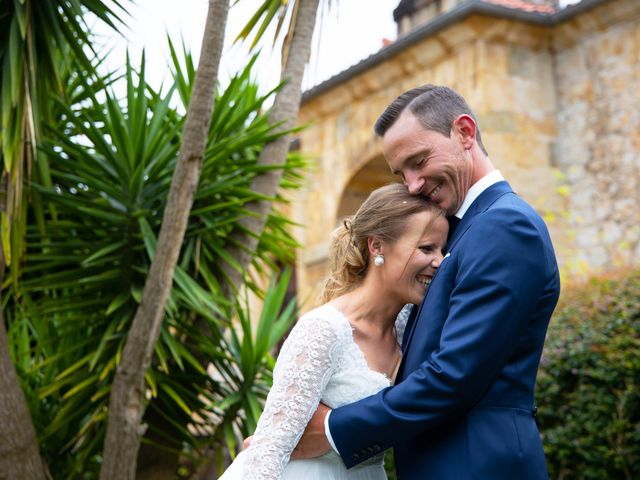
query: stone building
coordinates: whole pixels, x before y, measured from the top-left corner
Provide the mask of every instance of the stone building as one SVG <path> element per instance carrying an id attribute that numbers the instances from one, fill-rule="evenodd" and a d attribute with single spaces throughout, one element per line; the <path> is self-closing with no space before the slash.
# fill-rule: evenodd
<path id="1" fill-rule="evenodd" d="M 318 162 L 307 187 L 294 207 L 293 217 L 303 226 L 296 233 L 302 245 L 296 267 L 298 296 L 310 306 L 325 273 L 329 234 L 343 216 L 353 212 L 371 189 L 398 179 L 391 177 L 372 129 L 375 119 L 397 95 L 412 87 L 428 83 L 449 85 L 463 95 L 477 114 L 485 145 L 494 164 L 499 168 L 515 190 L 541 213 L 551 230 L 564 278 L 640 262 L 640 0 L 585 0 L 562 9 L 555 0 L 402 0 L 394 12 L 399 37 L 380 51 L 305 93 L 298 122 L 311 125 L 300 134 L 300 149 Z"/>

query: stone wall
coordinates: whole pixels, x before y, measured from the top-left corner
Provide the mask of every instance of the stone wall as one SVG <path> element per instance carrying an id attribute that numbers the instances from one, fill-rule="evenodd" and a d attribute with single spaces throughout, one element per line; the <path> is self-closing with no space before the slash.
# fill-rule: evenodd
<path id="1" fill-rule="evenodd" d="M 569 191 L 569 214 L 566 225 L 567 231 L 574 239 L 573 249 L 565 254 L 569 257 L 568 270 L 580 273 L 639 263 L 640 257 L 640 1 L 617 1 L 604 5 L 559 27 L 554 36 L 554 68 L 556 72 L 558 105 L 558 133 L 555 160 L 566 176 L 566 184 Z"/>
<path id="2" fill-rule="evenodd" d="M 542 214 L 550 228 L 564 275 L 604 268 L 616 262 L 637 262 L 639 258 L 638 177 L 640 142 L 640 26 L 640 3 L 636 0 L 615 0 L 554 27 L 537 26 L 503 18 L 472 16 L 445 28 L 301 105 L 300 122 L 312 125 L 301 134 L 301 150 L 317 159 L 317 166 L 295 209 L 295 219 L 306 226 L 296 232 L 303 246 L 298 259 L 298 292 L 310 307 L 324 275 L 329 235 L 339 220 L 366 192 L 392 179 L 384 172 L 380 142 L 371 131 L 376 118 L 397 95 L 414 86 L 430 83 L 449 85 L 465 97 L 478 116 L 484 143 L 492 160 L 517 192 Z"/>

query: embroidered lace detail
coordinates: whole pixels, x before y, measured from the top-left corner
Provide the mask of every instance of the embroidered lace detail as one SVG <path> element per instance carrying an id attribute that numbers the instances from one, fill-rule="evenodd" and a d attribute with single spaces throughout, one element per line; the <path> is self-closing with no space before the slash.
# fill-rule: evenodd
<path id="1" fill-rule="evenodd" d="M 402 345 L 402 340 L 409 317 L 414 306 L 413 304 L 406 304 L 399 313 L 396 319 L 395 325 L 396 327 L 396 337 L 398 344 Z"/>
<path id="2" fill-rule="evenodd" d="M 353 339 L 352 330 L 347 318 L 331 306 L 325 305 L 304 315 L 295 326 L 283 346 L 274 369 L 273 386 L 269 394 L 250 446 L 246 451 L 243 478 L 249 480 L 278 480 L 286 466 L 293 450 L 320 401 L 333 408 L 356 401 L 389 386 L 391 381 L 383 374 L 368 369 L 365 357 Z M 405 308 L 398 317 L 396 327 L 400 341 L 410 310 Z"/>

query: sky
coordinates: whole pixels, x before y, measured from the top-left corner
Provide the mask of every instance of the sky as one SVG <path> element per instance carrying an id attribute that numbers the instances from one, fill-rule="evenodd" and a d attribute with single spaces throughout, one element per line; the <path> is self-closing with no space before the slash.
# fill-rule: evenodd
<path id="1" fill-rule="evenodd" d="M 169 80 L 169 54 L 167 34 L 171 36 L 173 43 L 180 46 L 182 39 L 197 59 L 200 49 L 209 0 L 135 0 L 124 18 L 126 27 L 122 30 L 124 37 L 113 35 L 110 30 L 98 23 L 94 24 L 95 32 L 110 51 L 107 61 L 107 69 L 114 71 L 123 67 L 127 49 L 135 63 L 139 63 L 140 53 L 144 47 L 146 54 L 146 80 L 154 87 L 158 88 L 163 80 Z M 392 12 L 400 0 L 320 0 L 321 5 L 331 4 L 332 9 L 320 11 L 313 42 L 311 58 L 306 70 L 302 86 L 305 91 L 339 73 L 379 50 L 383 44 L 383 39 L 396 40 L 397 32 Z M 249 57 L 247 45 L 233 45 L 233 41 L 262 0 L 234 0 L 228 18 L 226 38 L 218 79 L 224 85 L 232 75 L 242 69 Z M 263 52 L 256 66 L 256 75 L 263 93 L 268 91 L 278 83 L 280 76 L 280 46 L 273 47 L 269 41 L 263 48 Z M 560 0 L 561 7 L 571 4 L 579 0 Z"/>
<path id="2" fill-rule="evenodd" d="M 137 0 L 135 5 L 129 9 L 123 31 L 125 38 L 109 35 L 107 29 L 96 24 L 95 31 L 110 50 L 107 68 L 116 69 L 123 65 L 127 49 L 135 63 L 139 63 L 140 53 L 145 48 L 147 81 L 158 89 L 163 79 L 169 80 L 169 51 L 166 38 L 168 33 L 174 43 L 180 45 L 182 38 L 196 59 L 199 53 L 208 5 L 208 0 Z M 305 74 L 303 89 L 307 90 L 374 53 L 382 47 L 383 39 L 395 39 L 397 35 L 392 12 L 400 0 L 333 0 L 331 11 L 322 10 L 321 29 L 316 28 L 311 59 Z M 220 67 L 220 79 L 223 84 L 246 63 L 248 56 L 246 45 L 232 45 L 234 39 L 255 10 L 260 0 L 240 0 L 230 11 L 227 26 L 226 40 Z M 265 45 L 257 66 L 260 86 L 266 90 L 278 83 L 280 71 L 279 47 L 273 52 L 271 41 Z"/>

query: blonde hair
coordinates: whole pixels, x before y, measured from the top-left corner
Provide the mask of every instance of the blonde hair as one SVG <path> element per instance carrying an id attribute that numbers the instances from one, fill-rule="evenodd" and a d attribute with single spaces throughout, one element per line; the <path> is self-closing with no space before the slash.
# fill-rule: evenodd
<path id="1" fill-rule="evenodd" d="M 321 301 L 325 303 L 348 292 L 360 284 L 366 275 L 369 264 L 369 255 L 368 238 L 374 236 L 385 242 L 392 244 L 403 234 L 407 226 L 408 216 L 428 210 L 434 212 L 434 217 L 443 215 L 442 211 L 436 208 L 423 197 L 409 194 L 407 187 L 401 184 L 390 184 L 374 190 L 364 202 L 353 216 L 345 218 L 341 225 L 332 232 L 329 256 L 329 273 L 321 294 Z"/>

